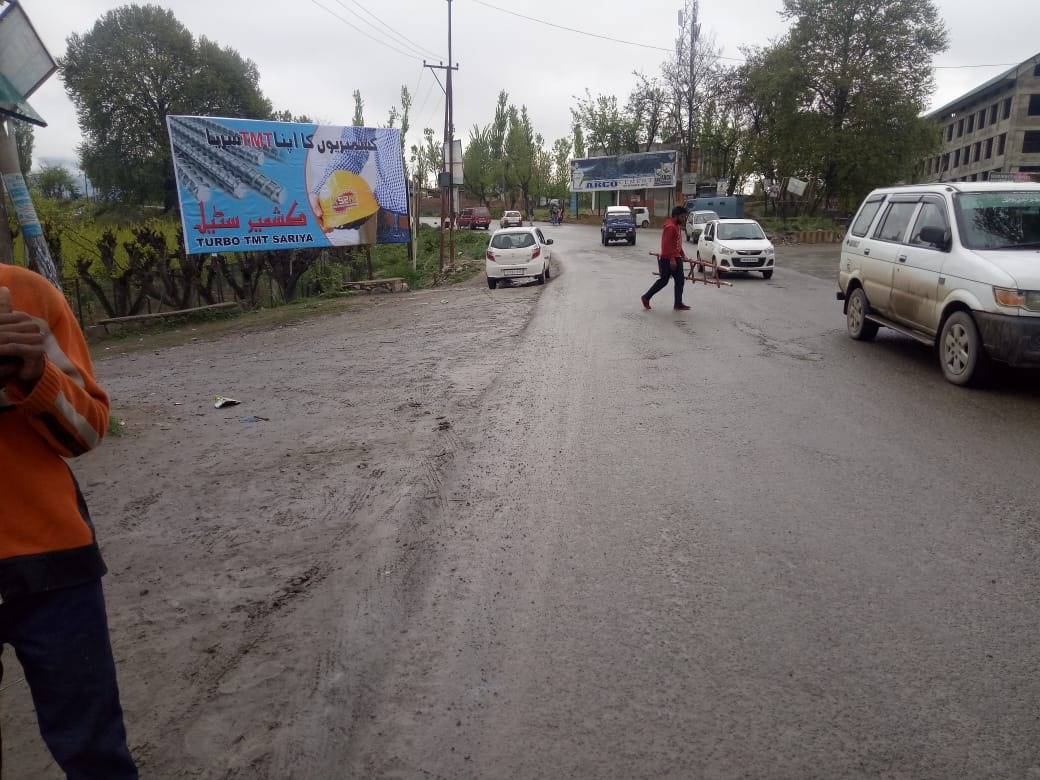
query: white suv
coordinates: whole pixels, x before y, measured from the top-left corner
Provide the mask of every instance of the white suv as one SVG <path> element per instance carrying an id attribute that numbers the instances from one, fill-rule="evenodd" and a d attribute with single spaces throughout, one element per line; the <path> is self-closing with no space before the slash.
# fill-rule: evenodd
<path id="1" fill-rule="evenodd" d="M 882 189 L 872 192 L 862 205 L 843 242 L 839 274 L 839 301 L 843 299 L 849 335 L 856 340 L 872 340 L 881 326 L 888 327 L 935 348 L 946 380 L 962 386 L 982 377 L 990 359 L 1020 367 L 1040 367 L 1040 185 L 1004 183 L 951 183 Z"/>

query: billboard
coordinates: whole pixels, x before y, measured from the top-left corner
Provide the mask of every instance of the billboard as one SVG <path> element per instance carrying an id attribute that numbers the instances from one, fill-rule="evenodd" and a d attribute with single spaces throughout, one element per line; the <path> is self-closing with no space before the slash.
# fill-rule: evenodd
<path id="1" fill-rule="evenodd" d="M 617 156 L 585 158 L 571 161 L 571 192 L 657 188 L 675 188 L 677 179 L 677 151 L 664 151 L 628 154 Z"/>
<path id="2" fill-rule="evenodd" d="M 205 117 L 167 116 L 187 254 L 314 248 L 410 242 L 408 203 L 400 130 Z"/>

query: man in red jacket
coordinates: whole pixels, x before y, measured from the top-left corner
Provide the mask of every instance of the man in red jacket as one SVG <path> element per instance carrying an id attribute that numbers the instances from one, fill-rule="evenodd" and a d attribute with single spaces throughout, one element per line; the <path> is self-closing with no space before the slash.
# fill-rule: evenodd
<path id="1" fill-rule="evenodd" d="M 651 310 L 650 299 L 658 292 L 667 286 L 669 278 L 674 279 L 674 310 L 683 311 L 691 309 L 684 304 L 682 298 L 685 278 L 683 264 L 685 258 L 682 240 L 684 225 L 688 212 L 683 206 L 676 206 L 671 213 L 671 218 L 665 222 L 659 259 L 659 278 L 641 298 L 641 302 L 646 310 Z"/>
<path id="2" fill-rule="evenodd" d="M 0 264 L 0 544 L 0 652 L 9 644 L 20 661 L 34 703 L 42 737 L 65 775 L 74 780 L 136 780 L 138 773 L 127 746 L 101 584 L 105 568 L 82 494 L 66 462 L 97 447 L 107 429 L 109 400 L 95 379 L 85 340 L 63 295 L 43 277 L 22 268 Z"/>

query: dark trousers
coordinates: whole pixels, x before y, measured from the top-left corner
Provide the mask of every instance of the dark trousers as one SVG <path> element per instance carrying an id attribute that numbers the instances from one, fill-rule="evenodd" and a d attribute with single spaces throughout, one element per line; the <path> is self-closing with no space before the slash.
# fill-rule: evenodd
<path id="1" fill-rule="evenodd" d="M 55 760 L 70 780 L 124 780 L 139 777 L 128 749 L 109 636 L 105 607 L 100 580 L 85 584 L 22 597 L 0 605 L 0 652 L 7 643 L 12 646 L 24 672 L 36 710 L 41 734 Z"/>
<path id="2" fill-rule="evenodd" d="M 683 262 L 680 258 L 676 261 L 674 270 L 669 260 L 659 258 L 659 277 L 650 288 L 644 296 L 647 300 L 651 299 L 654 295 L 666 287 L 670 278 L 674 280 L 674 300 L 676 305 L 682 303 L 684 284 L 685 280 L 683 268 Z"/>

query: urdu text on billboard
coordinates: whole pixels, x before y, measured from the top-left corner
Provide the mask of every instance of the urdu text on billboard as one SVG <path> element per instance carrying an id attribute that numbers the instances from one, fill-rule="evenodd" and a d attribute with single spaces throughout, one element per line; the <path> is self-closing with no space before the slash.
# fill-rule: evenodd
<path id="1" fill-rule="evenodd" d="M 188 254 L 401 243 L 411 240 L 400 130 L 333 126 L 209 117 L 169 116 L 167 120 L 173 155 L 186 248 Z"/>
<path id="2" fill-rule="evenodd" d="M 663 151 L 571 160 L 571 192 L 583 192 L 656 188 L 675 188 L 677 180 L 677 151 Z"/>

